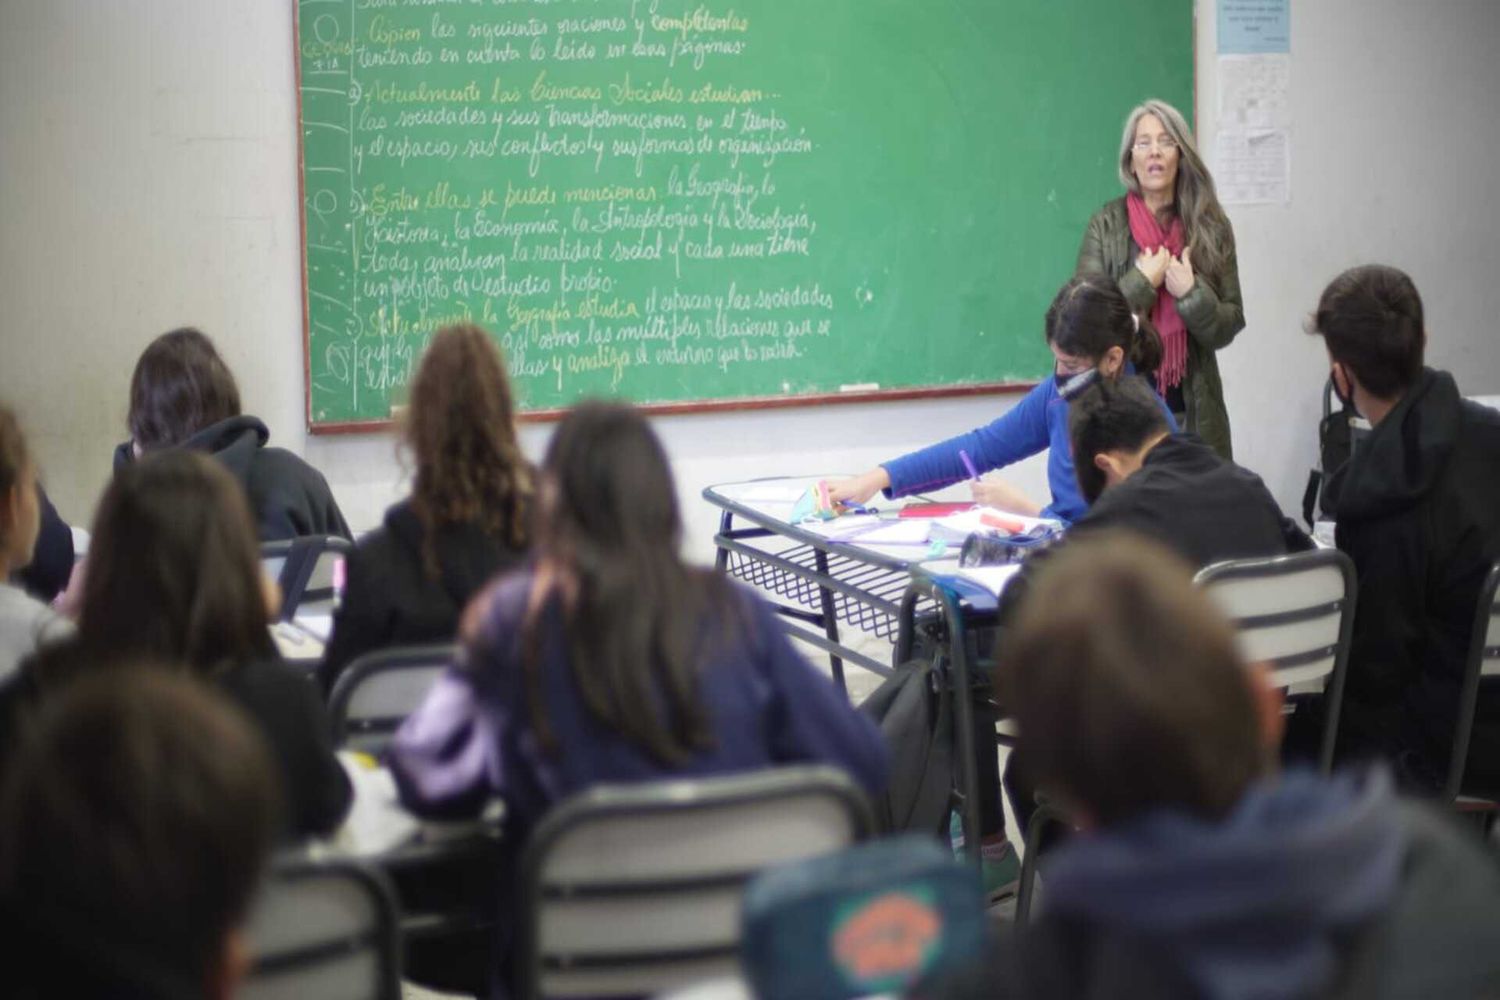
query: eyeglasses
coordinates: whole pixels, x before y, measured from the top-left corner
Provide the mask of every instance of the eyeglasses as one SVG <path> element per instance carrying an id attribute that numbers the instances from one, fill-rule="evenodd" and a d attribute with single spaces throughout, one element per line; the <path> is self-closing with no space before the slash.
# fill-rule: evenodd
<path id="1" fill-rule="evenodd" d="M 1169 136 L 1163 136 L 1159 140 L 1141 139 L 1133 143 L 1133 148 L 1136 152 L 1144 154 L 1149 153 L 1154 146 L 1165 153 L 1178 149 L 1178 142 Z"/>

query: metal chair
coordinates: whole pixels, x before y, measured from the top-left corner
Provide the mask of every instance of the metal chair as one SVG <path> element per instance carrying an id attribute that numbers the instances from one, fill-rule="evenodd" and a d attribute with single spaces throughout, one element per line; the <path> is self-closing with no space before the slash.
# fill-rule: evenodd
<path id="1" fill-rule="evenodd" d="M 399 1000 L 401 995 L 397 905 L 384 875 L 371 867 L 346 859 L 314 860 L 299 850 L 276 858 L 247 925 L 254 964 L 238 995 L 246 1000 L 300 1000 L 309 996 L 327 1000 Z"/>
<path id="2" fill-rule="evenodd" d="M 710 979 L 739 975 L 740 902 L 747 879 L 768 866 L 841 849 L 867 836 L 873 822 L 867 798 L 844 772 L 830 767 L 798 766 L 723 777 L 595 787 L 551 809 L 533 832 L 522 859 L 520 929 L 515 953 L 518 997 L 621 996 L 651 995 Z"/>
<path id="3" fill-rule="evenodd" d="M 1275 682 L 1293 697 L 1321 693 L 1324 697 L 1324 725 L 1318 762 L 1324 773 L 1331 771 L 1354 618 L 1356 581 L 1352 560 L 1338 550 L 1322 549 L 1282 556 L 1221 562 L 1202 569 L 1195 578 L 1237 627 L 1240 652 L 1247 662 L 1264 662 L 1272 669 Z"/>
<path id="4" fill-rule="evenodd" d="M 335 598 L 334 576 L 336 563 L 352 551 L 352 542 L 339 536 L 313 535 L 261 543 L 261 561 L 265 572 L 279 583 L 282 593 L 282 603 L 279 615 L 280 620 L 291 621 L 300 613 L 323 614 L 331 615 Z"/>
<path id="5" fill-rule="evenodd" d="M 334 743 L 337 748 L 365 752 L 377 757 L 383 754 L 400 725 L 422 702 L 428 690 L 453 660 L 457 648 L 452 643 L 391 648 L 367 653 L 356 658 L 339 676 L 330 695 L 329 712 Z"/>
<path id="6" fill-rule="evenodd" d="M 1483 679 L 1500 677 L 1500 605 L 1497 601 L 1497 592 L 1500 588 L 1500 564 L 1496 564 L 1488 575 L 1481 590 L 1471 635 L 1471 644 L 1462 685 L 1454 739 L 1444 791 L 1447 802 L 1468 806 L 1493 807 L 1493 803 L 1480 799 L 1459 799 L 1468 754 L 1479 689 Z"/>

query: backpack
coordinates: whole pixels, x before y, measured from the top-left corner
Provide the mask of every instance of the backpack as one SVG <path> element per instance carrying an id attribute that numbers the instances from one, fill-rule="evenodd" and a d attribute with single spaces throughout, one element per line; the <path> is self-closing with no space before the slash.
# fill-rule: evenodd
<path id="1" fill-rule="evenodd" d="M 954 777 L 952 692 L 936 663 L 931 658 L 906 661 L 858 707 L 878 724 L 891 750 L 891 776 L 886 791 L 873 802 L 878 827 L 885 832 L 909 830 L 939 836 L 947 831 Z"/>
<path id="2" fill-rule="evenodd" d="M 1326 487 L 1329 479 L 1351 456 L 1358 441 L 1368 434 L 1368 430 L 1356 424 L 1359 416 L 1352 407 L 1340 400 L 1338 410 L 1332 409 L 1336 397 L 1331 376 L 1324 385 L 1322 416 L 1319 426 L 1319 465 L 1311 470 L 1303 499 L 1303 516 L 1310 530 L 1319 518 L 1336 519 L 1336 512 L 1331 498 L 1326 495 Z"/>

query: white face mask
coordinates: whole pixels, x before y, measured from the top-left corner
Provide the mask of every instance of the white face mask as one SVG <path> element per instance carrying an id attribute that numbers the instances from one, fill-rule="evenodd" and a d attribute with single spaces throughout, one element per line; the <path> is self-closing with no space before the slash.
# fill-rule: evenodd
<path id="1" fill-rule="evenodd" d="M 1098 368 L 1091 368 L 1082 372 L 1071 374 L 1055 373 L 1054 377 L 1057 384 L 1058 395 L 1065 400 L 1071 401 L 1099 379 L 1100 375 Z"/>

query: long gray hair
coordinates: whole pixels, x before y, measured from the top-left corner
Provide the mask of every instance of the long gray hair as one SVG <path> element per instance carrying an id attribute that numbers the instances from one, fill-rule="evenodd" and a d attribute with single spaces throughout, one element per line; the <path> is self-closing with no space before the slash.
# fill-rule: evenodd
<path id="1" fill-rule="evenodd" d="M 1132 153 L 1137 125 L 1144 114 L 1154 115 L 1177 144 L 1179 152 L 1178 169 L 1175 185 L 1173 211 L 1183 222 L 1185 242 L 1192 247 L 1192 260 L 1195 271 L 1210 278 L 1216 285 L 1233 246 L 1232 230 L 1218 200 L 1212 178 L 1195 145 L 1192 133 L 1181 113 L 1171 105 L 1156 99 L 1150 99 L 1135 107 L 1127 117 L 1121 140 L 1119 163 L 1119 176 L 1126 189 L 1138 195 L 1142 192 L 1134 172 Z"/>

